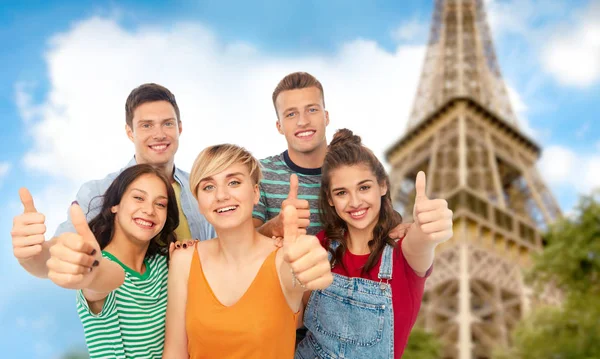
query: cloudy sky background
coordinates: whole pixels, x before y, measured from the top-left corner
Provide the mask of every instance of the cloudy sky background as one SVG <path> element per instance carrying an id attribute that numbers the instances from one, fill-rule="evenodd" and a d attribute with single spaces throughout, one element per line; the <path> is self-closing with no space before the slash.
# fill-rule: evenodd
<path id="1" fill-rule="evenodd" d="M 66 216 L 67 209 L 81 183 L 119 169 L 128 162 L 134 151 L 124 132 L 124 102 L 131 89 L 144 82 L 159 82 L 175 92 L 181 111 L 183 130 L 176 164 L 188 171 L 197 153 L 206 146 L 227 141 L 244 145 L 260 158 L 283 151 L 286 141 L 277 133 L 270 95 L 277 82 L 287 73 L 300 70 L 311 72 L 323 82 L 331 122 L 329 136 L 338 128 L 348 127 L 363 137 L 363 142 L 380 154 L 404 133 L 425 53 L 433 1 L 278 1 L 264 0 L 258 4 L 236 1 L 191 0 L 171 3 L 126 1 L 21 2 L 17 5 L 4 5 L 0 15 L 0 120 L 3 125 L 0 134 L 0 192 L 4 207 L 0 220 L 0 274 L 3 287 L 0 296 L 0 347 L 9 358 L 59 358 L 67 349 L 84 347 L 83 333 L 76 314 L 74 294 L 27 275 L 13 258 L 10 240 L 12 217 L 22 211 L 17 192 L 22 185 L 31 189 L 38 209 L 46 214 L 50 233 Z M 600 1 L 534 0 L 485 0 L 496 51 L 521 129 L 530 135 L 545 149 L 538 167 L 565 212 L 570 212 L 579 195 L 600 187 L 600 125 L 597 121 L 600 105 Z"/>

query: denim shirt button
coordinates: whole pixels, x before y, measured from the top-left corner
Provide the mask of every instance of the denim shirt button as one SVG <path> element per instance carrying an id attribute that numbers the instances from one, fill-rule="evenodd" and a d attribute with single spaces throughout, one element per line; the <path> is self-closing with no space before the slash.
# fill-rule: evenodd
<path id="1" fill-rule="evenodd" d="M 387 290 L 386 289 L 386 285 L 383 283 L 380 284 L 380 289 L 383 291 Z"/>
<path id="2" fill-rule="evenodd" d="M 384 308 L 387 306 L 383 305 L 381 307 L 382 309 L 386 309 Z"/>

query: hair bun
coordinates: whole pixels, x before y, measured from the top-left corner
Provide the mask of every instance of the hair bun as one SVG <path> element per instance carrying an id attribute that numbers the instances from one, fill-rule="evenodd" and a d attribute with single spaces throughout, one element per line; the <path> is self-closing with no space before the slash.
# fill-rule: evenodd
<path id="1" fill-rule="evenodd" d="M 338 146 L 344 146 L 353 144 L 360 146 L 362 145 L 361 137 L 357 135 L 354 135 L 352 131 L 348 129 L 344 128 L 336 131 L 331 142 L 329 146 L 331 148 Z"/>

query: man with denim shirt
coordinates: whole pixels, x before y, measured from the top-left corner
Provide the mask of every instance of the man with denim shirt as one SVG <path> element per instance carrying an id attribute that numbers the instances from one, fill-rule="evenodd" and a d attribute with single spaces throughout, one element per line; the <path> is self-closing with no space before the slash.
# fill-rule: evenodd
<path id="1" fill-rule="evenodd" d="M 89 221 L 99 213 L 102 196 L 112 182 L 124 169 L 137 164 L 149 164 L 163 171 L 170 180 L 177 196 L 180 218 L 180 224 L 176 231 L 178 239 L 184 240 L 193 238 L 203 240 L 217 236 L 213 228 L 199 212 L 198 205 L 189 188 L 189 174 L 174 167 L 174 157 L 178 147 L 182 126 L 179 109 L 174 96 L 169 90 L 162 86 L 150 83 L 141 85 L 132 91 L 126 100 L 126 131 L 128 138 L 135 144 L 135 155 L 124 168 L 117 172 L 112 173 L 100 180 L 95 180 L 84 183 L 76 195 L 76 202 L 80 205 Z M 15 217 L 12 231 L 13 251 L 20 264 L 32 275 L 43 278 L 47 277 L 46 261 L 49 257 L 49 248 L 54 244 L 55 238 L 64 233 L 76 231 L 69 218 L 60 225 L 51 240 L 45 241 L 44 234 L 46 229 L 44 216 L 36 211 L 30 193 L 25 189 L 21 189 L 20 195 L 25 209 L 24 213 Z"/>

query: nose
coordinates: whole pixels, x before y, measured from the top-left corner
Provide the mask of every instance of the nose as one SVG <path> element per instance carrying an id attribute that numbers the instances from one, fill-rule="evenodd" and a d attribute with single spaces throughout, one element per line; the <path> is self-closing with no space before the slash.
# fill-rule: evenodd
<path id="1" fill-rule="evenodd" d="M 302 127 L 307 126 L 310 122 L 309 116 L 306 113 L 302 112 L 301 111 L 297 119 L 297 126 Z"/>
<path id="2" fill-rule="evenodd" d="M 349 205 L 353 208 L 359 208 L 362 203 L 362 201 L 359 195 L 355 193 L 351 193 L 349 194 L 350 198 Z"/>
<path id="3" fill-rule="evenodd" d="M 163 126 L 155 126 L 155 129 L 153 135 L 153 139 L 156 140 L 164 140 L 166 137 Z"/>
<path id="4" fill-rule="evenodd" d="M 224 201 L 229 199 L 230 198 L 227 186 L 218 186 L 216 189 L 216 199 L 219 201 Z"/>
<path id="5" fill-rule="evenodd" d="M 147 215 L 152 216 L 155 214 L 155 208 L 153 203 L 149 201 L 146 201 L 143 205 L 142 212 Z"/>

